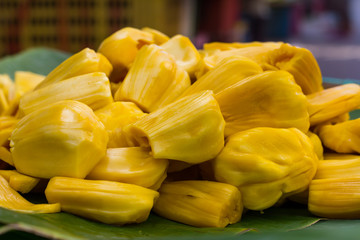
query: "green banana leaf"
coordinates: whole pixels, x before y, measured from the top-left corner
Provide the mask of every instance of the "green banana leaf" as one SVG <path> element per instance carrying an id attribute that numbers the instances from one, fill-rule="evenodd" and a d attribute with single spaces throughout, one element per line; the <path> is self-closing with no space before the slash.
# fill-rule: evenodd
<path id="1" fill-rule="evenodd" d="M 256 239 L 260 240 L 281 239 L 321 239 L 336 240 L 341 238 L 348 239 L 356 239 L 360 234 L 360 220 L 323 220 L 310 214 L 305 206 L 289 203 L 281 207 L 271 208 L 261 212 L 247 211 L 241 221 L 223 229 L 209 228 L 197 228 L 167 220 L 152 213 L 146 222 L 136 225 L 117 226 L 109 225 L 87 220 L 67 213 L 45 214 L 24 214 L 0 208 L 0 239 L 61 239 L 65 240 L 106 239 L 179 239 Z M 0 74 L 7 73 L 13 78 L 15 70 L 30 71 L 46 75 L 55 67 L 71 54 L 47 48 L 34 48 L 18 54 L 4 58 L 0 62 Z M 39 202 L 38 196 L 30 195 L 24 196 L 33 202 Z M 351 117 L 356 118 L 360 114 L 355 112 Z"/>

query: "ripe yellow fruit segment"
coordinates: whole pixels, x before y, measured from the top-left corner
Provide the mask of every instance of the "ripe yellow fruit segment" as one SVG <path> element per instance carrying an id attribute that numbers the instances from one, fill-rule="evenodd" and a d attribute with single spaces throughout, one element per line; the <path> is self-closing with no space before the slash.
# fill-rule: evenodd
<path id="1" fill-rule="evenodd" d="M 110 181 L 92 180 L 87 180 L 74 178 L 60 177 L 54 177 L 49 182 L 45 191 L 46 199 L 51 203 L 60 203 L 62 211 L 67 212 L 98 221 L 109 224 L 118 224 L 118 225 L 143 222 L 147 219 L 155 201 L 158 197 L 159 193 L 153 190 L 131 184 Z"/>

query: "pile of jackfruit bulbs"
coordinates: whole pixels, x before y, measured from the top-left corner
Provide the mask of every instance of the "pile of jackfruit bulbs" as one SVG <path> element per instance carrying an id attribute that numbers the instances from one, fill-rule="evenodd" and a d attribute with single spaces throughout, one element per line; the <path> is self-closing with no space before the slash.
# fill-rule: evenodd
<path id="1" fill-rule="evenodd" d="M 314 215 L 331 218 L 360 218 L 360 119 L 350 120 L 348 113 L 360 107 L 360 85 L 347 84 L 324 89 L 320 70 L 316 59 L 307 49 L 280 42 L 223 43 L 215 42 L 205 44 L 202 49 L 196 49 L 188 37 L 177 35 L 170 38 L 157 30 L 149 28 L 137 29 L 128 27 L 119 30 L 104 40 L 96 51 L 86 48 L 68 58 L 46 76 L 17 70 L 13 81 L 6 75 L 0 75 L 0 157 L 1 161 L 0 180 L 0 207 L 28 213 L 52 213 L 62 211 L 105 223 L 121 225 L 146 221 L 151 211 L 168 219 L 197 227 L 223 227 L 240 221 L 244 210 L 262 211 L 287 201 L 303 203 Z M 44 192 L 48 203 L 33 204 L 21 196 L 30 192 Z"/>

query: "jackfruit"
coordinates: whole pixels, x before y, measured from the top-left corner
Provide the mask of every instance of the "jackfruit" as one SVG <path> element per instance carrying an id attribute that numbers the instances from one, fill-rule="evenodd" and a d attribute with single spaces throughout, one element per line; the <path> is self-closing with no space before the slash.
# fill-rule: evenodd
<path id="1" fill-rule="evenodd" d="M 360 118 L 352 120 L 332 125 L 333 124 L 326 124 L 318 126 L 315 131 L 317 132 L 321 140 L 325 147 L 339 153 L 360 153 Z"/>
<path id="2" fill-rule="evenodd" d="M 256 127 L 266 127 L 289 128 L 294 127 L 299 129 L 304 132 L 307 132 L 309 128 L 309 118 L 306 97 L 302 93 L 300 88 L 294 81 L 292 75 L 284 71 L 269 71 L 251 76 L 240 81 L 214 95 L 219 104 L 222 113 L 226 122 L 225 131 L 225 136 L 229 136 L 237 132 Z"/>
<path id="3" fill-rule="evenodd" d="M 22 194 L 28 193 L 39 183 L 40 179 L 38 178 L 31 177 L 20 173 L 15 170 L 0 170 L 0 175 L 5 178 L 8 182 L 10 187 L 19 192 L 24 193 Z"/>
<path id="4" fill-rule="evenodd" d="M 112 148 L 125 147 L 129 146 L 123 132 L 123 127 L 131 123 L 133 123 L 142 117 L 147 115 L 141 111 L 134 103 L 130 102 L 122 102 L 118 101 L 107 105 L 104 107 L 95 111 L 96 115 L 104 125 L 108 133 L 109 139 L 108 144 L 108 148 Z"/>
<path id="5" fill-rule="evenodd" d="M 155 202 L 159 195 L 156 191 L 135 185 L 117 182 L 96 180 L 87 180 L 74 178 L 60 177 L 53 177 L 49 182 L 45 192 L 46 197 L 49 203 L 60 203 L 62 211 L 68 212 L 77 215 L 109 224 L 120 224 L 139 223 L 146 220 Z"/>
<path id="6" fill-rule="evenodd" d="M 308 131 L 306 135 L 308 136 L 312 143 L 314 147 L 315 152 L 317 155 L 319 160 L 322 160 L 324 157 L 324 151 L 321 140 L 320 139 L 318 135 L 310 131 Z"/>
<path id="7" fill-rule="evenodd" d="M 309 195 L 308 208 L 311 213 L 317 216 L 329 218 L 351 219 L 360 217 L 360 177 L 347 177 L 342 178 L 334 178 L 316 179 L 311 182 L 309 189 Z"/>
<path id="8" fill-rule="evenodd" d="M 130 66 L 133 62 L 139 50 L 145 45 L 154 43 L 154 37 L 152 33 L 129 27 L 125 27 L 114 33 L 102 41 L 98 49 L 98 52 L 101 53 L 109 60 L 113 67 L 113 71 L 110 77 L 111 81 L 118 82 L 123 79 L 127 72 Z"/>
<path id="9" fill-rule="evenodd" d="M 346 114 L 351 111 L 357 109 L 360 105 L 360 87 L 358 84 L 354 84 L 350 83 L 322 90 L 322 91 L 307 95 L 308 104 L 310 119 L 311 126 L 314 126 L 323 122 L 326 122 L 341 115 Z"/>
<path id="10" fill-rule="evenodd" d="M 152 154 L 154 158 L 162 158 L 182 161 L 194 164 L 203 162 L 213 158 L 222 150 L 224 143 L 224 131 L 225 123 L 220 110 L 219 106 L 214 97 L 212 91 L 208 90 L 178 99 L 178 100 L 143 117 L 134 123 L 124 127 L 125 134 L 129 141 L 144 147 L 151 147 Z"/>
<path id="11" fill-rule="evenodd" d="M 340 178 L 353 178 L 360 177 L 360 155 L 340 154 L 334 154 L 334 153 L 328 157 L 328 155 L 325 155 L 324 161 L 319 161 L 318 166 L 317 173 L 316 171 L 315 179 L 319 179 Z"/>
<path id="12" fill-rule="evenodd" d="M 53 103 L 63 100 L 75 100 L 84 103 L 94 110 L 99 109 L 113 102 L 113 99 L 111 93 L 109 81 L 105 74 L 101 72 L 95 72 L 74 77 L 49 85 L 28 93 L 20 99 L 19 110 L 21 115 L 26 115 L 38 109 Z"/>
<path id="13" fill-rule="evenodd" d="M 310 139 L 306 135 L 296 128 L 283 129 L 277 128 L 267 128 L 261 127 L 239 132 L 228 137 L 224 148 L 216 158 L 213 163 L 215 177 L 217 181 L 228 183 L 233 185 L 239 188 L 242 195 L 243 204 L 245 208 L 253 210 L 262 210 L 271 207 L 280 199 L 305 190 L 314 176 L 316 171 L 318 159 Z"/>
<path id="14" fill-rule="evenodd" d="M 1 207 L 19 212 L 28 213 L 53 213 L 60 212 L 60 206 L 58 203 L 50 204 L 34 204 L 28 201 L 24 198 L 17 192 L 9 186 L 9 184 L 3 176 L 0 176 L 0 207 Z"/>
<path id="15" fill-rule="evenodd" d="M 190 39 L 189 38 L 182 35 L 176 35 L 170 39 L 160 46 L 163 48 L 163 49 L 174 57 L 179 68 L 183 69 L 184 70 L 188 73 L 191 78 L 194 77 L 194 74 L 197 69 L 199 62 L 201 57 L 198 51 L 192 43 Z"/>
<path id="16" fill-rule="evenodd" d="M 200 227 L 218 227 L 222 228 L 228 225 L 240 221 L 243 210 L 240 191 L 235 187 L 229 184 L 207 181 L 178 181 L 174 182 L 164 183 L 159 190 L 160 194 L 159 198 L 154 206 L 154 212 L 163 217 L 179 222 L 193 226 Z"/>
<path id="17" fill-rule="evenodd" d="M 165 34 L 155 29 L 147 27 L 143 27 L 145 28 L 141 28 L 142 31 L 147 32 L 151 34 L 152 34 L 154 43 L 157 45 L 160 45 L 168 41 L 169 39 L 169 37 Z"/>
<path id="18" fill-rule="evenodd" d="M 127 148 L 108 148 L 106 155 L 91 171 L 87 177 L 88 179 L 116 181 L 126 183 L 133 184 L 152 189 L 157 190 L 152 187 L 159 184 L 157 184 L 160 179 L 164 180 L 166 176 L 166 171 L 168 164 L 168 159 L 155 159 L 150 154 L 150 149 L 139 147 L 129 147 Z"/>
<path id="19" fill-rule="evenodd" d="M 46 78 L 44 77 L 46 76 L 27 71 L 16 71 L 14 80 L 15 84 L 15 95 L 22 97 L 20 96 L 22 96 L 26 93 L 31 91 L 41 82 Z"/>
<path id="20" fill-rule="evenodd" d="M 86 48 L 81 51 L 73 55 L 67 59 L 59 65 L 46 76 L 44 80 L 39 83 L 34 89 L 39 89 L 54 83 L 70 78 L 89 73 L 102 72 L 109 76 L 112 70 L 112 67 L 109 61 L 103 56 L 97 53 L 93 49 Z"/>
<path id="21" fill-rule="evenodd" d="M 196 81 L 188 88 L 184 92 L 181 96 L 191 95 L 192 94 L 204 90 L 212 90 L 215 94 L 236 83 L 241 81 L 245 78 L 254 75 L 259 74 L 263 72 L 261 67 L 256 63 L 248 58 L 236 56 L 232 56 L 224 59 L 218 65 L 201 77 Z"/>
<path id="22" fill-rule="evenodd" d="M 189 87 L 191 83 L 188 74 L 182 69 L 177 66 L 174 58 L 160 47 L 153 44 L 151 45 L 145 46 L 139 51 L 129 72 L 114 97 L 116 101 L 130 101 L 135 102 L 144 112 L 152 112 L 174 101 L 185 89 Z"/>
<path id="23" fill-rule="evenodd" d="M 73 100 L 64 100 L 36 110 L 22 118 L 16 125 L 10 139 L 11 150 L 14 164 L 17 170 L 21 173 L 31 176 L 43 178 L 50 178 L 54 176 L 67 176 L 71 177 L 84 178 L 106 153 L 106 147 L 108 139 L 107 133 L 104 126 L 98 119 L 90 108 L 84 104 Z"/>
<path id="24" fill-rule="evenodd" d="M 266 60 L 264 64 L 264 70 L 268 69 L 271 70 L 277 69 L 286 71 L 292 74 L 296 82 L 301 88 L 304 94 L 309 94 L 323 90 L 322 81 L 322 75 L 318 64 L 314 56 L 308 49 L 294 46 L 285 43 L 281 44 L 280 48 L 275 49 L 266 54 Z"/>

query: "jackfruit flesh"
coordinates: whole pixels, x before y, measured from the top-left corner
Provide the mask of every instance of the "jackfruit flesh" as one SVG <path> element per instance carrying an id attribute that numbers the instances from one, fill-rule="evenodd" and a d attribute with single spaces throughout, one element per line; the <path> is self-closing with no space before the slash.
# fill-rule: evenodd
<path id="1" fill-rule="evenodd" d="M 321 140 L 320 139 L 318 135 L 310 131 L 305 134 L 308 136 L 312 143 L 314 147 L 314 150 L 317 155 L 318 159 L 320 160 L 324 159 L 324 151 Z"/>
<path id="2" fill-rule="evenodd" d="M 208 90 L 178 99 L 178 100 L 143 117 L 134 123 L 124 127 L 124 131 L 129 141 L 144 147 L 151 147 L 152 154 L 154 158 L 162 158 L 182 161 L 195 164 L 200 163 L 213 158 L 218 154 L 223 147 L 224 143 L 224 129 L 225 123 L 220 110 L 219 106 L 214 97 L 212 91 Z"/>
<path id="3" fill-rule="evenodd" d="M 147 32 L 151 34 L 152 34 L 154 43 L 158 45 L 160 45 L 168 41 L 169 39 L 169 37 L 165 34 L 155 29 L 149 27 L 145 27 L 141 29 L 142 31 Z"/>
<path id="4" fill-rule="evenodd" d="M 358 119 L 351 120 L 336 124 L 325 124 L 317 127 L 316 130 L 323 144 L 328 148 L 336 152 L 341 153 L 360 153 L 360 118 Z"/>
<path id="5" fill-rule="evenodd" d="M 109 139 L 108 144 L 108 148 L 128 147 L 129 145 L 123 132 L 123 127 L 131 123 L 133 123 L 142 117 L 147 115 L 141 111 L 134 103 L 130 102 L 123 102 L 117 101 L 119 102 L 114 102 L 109 104 L 102 108 L 95 111 L 96 115 L 104 125 L 108 133 Z"/>
<path id="6" fill-rule="evenodd" d="M 360 87 L 358 84 L 354 84 L 346 84 L 322 90 L 322 91 L 307 95 L 308 104 L 310 119 L 311 126 L 313 126 L 330 120 L 341 115 L 346 114 L 351 111 L 357 109 L 360 105 Z"/>
<path id="7" fill-rule="evenodd" d="M 26 213 L 55 213 L 60 211 L 60 207 L 59 203 L 49 204 L 34 204 L 28 201 L 24 198 L 17 192 L 9 186 L 9 184 L 3 176 L 0 176 L 0 207 L 1 207 L 19 212 Z"/>
<path id="8" fill-rule="evenodd" d="M 22 194 L 28 193 L 39 183 L 40 179 L 38 178 L 31 177 L 20 173 L 15 170 L 0 170 L 0 175 L 5 178 L 8 182 L 10 187 L 19 192 L 24 193 Z"/>
<path id="9" fill-rule="evenodd" d="M 192 43 L 189 38 L 182 35 L 176 35 L 170 39 L 160 46 L 163 48 L 163 49 L 174 57 L 179 68 L 183 69 L 184 70 L 188 73 L 190 77 L 193 77 L 195 72 L 196 71 L 201 57 L 198 51 Z"/>
<path id="10" fill-rule="evenodd" d="M 242 194 L 243 203 L 245 208 L 253 210 L 262 210 L 271 207 L 283 196 L 289 196 L 295 193 L 305 190 L 314 176 L 316 171 L 318 159 L 310 139 L 306 135 L 296 128 L 283 129 L 277 128 L 265 128 L 261 127 L 242 131 L 228 137 L 224 148 L 221 152 L 215 159 L 213 163 L 215 177 L 217 181 L 228 183 L 238 187 Z"/>
<path id="11" fill-rule="evenodd" d="M 226 58 L 222 61 L 215 67 L 204 75 L 198 79 L 188 88 L 185 91 L 181 96 L 191 95 L 192 94 L 204 90 L 212 90 L 215 94 L 236 83 L 239 82 L 245 78 L 254 75 L 259 74 L 263 72 L 261 67 L 256 63 L 248 58 L 236 56 L 233 56 Z"/>
<path id="12" fill-rule="evenodd" d="M 307 132 L 309 128 L 309 117 L 306 98 L 299 86 L 294 81 L 292 75 L 284 71 L 269 71 L 251 76 L 240 81 L 214 95 L 219 104 L 222 113 L 226 122 L 225 131 L 225 136 L 229 136 L 237 132 L 256 127 L 266 127 L 289 128 L 294 127 L 299 129 L 304 132 Z"/>
<path id="13" fill-rule="evenodd" d="M 89 73 L 98 72 L 104 72 L 108 77 L 112 70 L 112 66 L 106 58 L 97 53 L 93 49 L 86 48 L 81 51 L 73 55 L 67 59 L 59 65 L 46 76 L 45 79 L 38 84 L 35 89 L 39 89 L 43 87 L 47 86 L 53 83 L 56 83 L 65 79 Z"/>
<path id="14" fill-rule="evenodd" d="M 346 177 L 344 178 L 334 178 L 316 179 L 311 182 L 309 190 L 309 197 L 308 208 L 310 212 L 317 216 L 329 218 L 351 219 L 360 217 L 360 177 Z"/>
<path id="15" fill-rule="evenodd" d="M 106 147 L 108 139 L 107 133 L 104 126 L 98 119 L 90 108 L 84 104 L 73 100 L 64 100 L 39 109 L 23 117 L 16 125 L 10 139 L 11 150 L 14 164 L 17 170 L 22 173 L 31 176 L 43 178 L 50 178 L 54 176 L 64 176 L 84 178 L 106 153 Z"/>
<path id="16" fill-rule="evenodd" d="M 133 184 L 145 187 L 150 188 L 157 184 L 160 179 L 164 180 L 166 176 L 166 171 L 168 164 L 168 159 L 154 159 L 150 154 L 150 149 L 139 147 L 129 147 L 127 148 L 108 148 L 106 155 L 91 171 L 87 177 L 88 179 L 107 180 Z"/>
<path id="17" fill-rule="evenodd" d="M 111 76 L 111 80 L 117 82 L 123 78 L 137 55 L 140 48 L 144 45 L 150 44 L 154 42 L 154 38 L 153 34 L 148 32 L 137 29 L 136 28 L 126 27 L 114 33 L 102 41 L 98 49 L 98 52 L 103 54 L 110 62 L 114 70 Z"/>
<path id="18" fill-rule="evenodd" d="M 287 71 L 292 74 L 296 82 L 301 88 L 304 94 L 309 94 L 323 90 L 322 81 L 322 75 L 318 64 L 315 58 L 311 52 L 305 48 L 298 47 L 283 43 L 279 48 L 273 50 L 266 55 L 267 60 L 263 64 L 273 71 L 275 67 L 275 69 Z"/>
<path id="19" fill-rule="evenodd" d="M 62 211 L 68 212 L 80 216 L 109 224 L 117 224 L 119 225 L 133 223 L 139 223 L 146 220 L 152 208 L 154 203 L 160 194 L 153 190 L 131 184 L 110 181 L 92 180 L 88 180 L 64 177 L 53 177 L 49 182 L 45 191 L 46 199 L 51 203 L 60 203 Z"/>
<path id="20" fill-rule="evenodd" d="M 223 227 L 238 222 L 241 218 L 243 207 L 241 201 L 241 193 L 237 188 L 229 184 L 207 181 L 178 181 L 174 182 L 164 183 L 159 190 L 160 196 L 154 207 L 154 211 L 159 215 L 178 222 L 198 227 Z"/>
<path id="21" fill-rule="evenodd" d="M 38 84 L 44 80 L 45 76 L 31 72 L 25 71 L 16 71 L 14 80 L 15 84 L 15 95 L 19 96 L 23 96 L 24 94 L 33 90 Z"/>
<path id="22" fill-rule="evenodd" d="M 22 115 L 26 115 L 38 109 L 53 103 L 63 100 L 75 100 L 83 103 L 96 110 L 105 106 L 113 102 L 113 99 L 111 93 L 109 80 L 103 72 L 95 72 L 74 77 L 49 85 L 28 93 L 20 99 L 19 110 Z"/>
<path id="23" fill-rule="evenodd" d="M 318 166 L 317 173 L 316 171 L 315 179 L 319 179 L 340 178 L 353 178 L 360 177 L 360 155 L 333 154 L 332 157 L 326 158 L 327 156 L 325 155 L 324 161 L 319 161 Z"/>
<path id="24" fill-rule="evenodd" d="M 152 112 L 174 101 L 185 89 L 189 87 L 191 83 L 188 75 L 185 70 L 178 67 L 174 58 L 170 54 L 165 52 L 162 48 L 153 44 L 152 45 L 144 46 L 138 53 L 130 70 L 114 97 L 118 101 L 130 101 L 135 102 L 144 112 Z"/>

